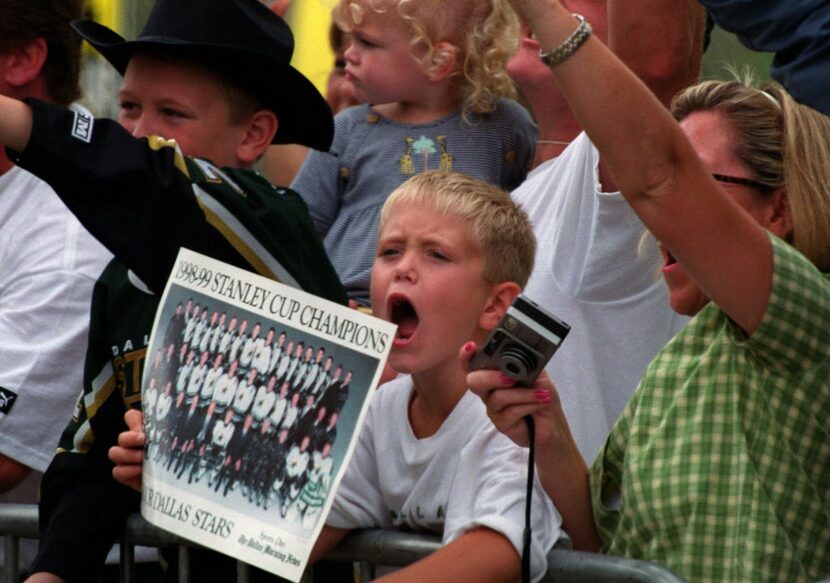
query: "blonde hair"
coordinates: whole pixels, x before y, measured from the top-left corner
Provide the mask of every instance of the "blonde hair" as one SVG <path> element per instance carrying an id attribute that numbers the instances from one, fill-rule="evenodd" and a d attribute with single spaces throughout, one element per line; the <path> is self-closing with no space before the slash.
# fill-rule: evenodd
<path id="1" fill-rule="evenodd" d="M 413 56 L 424 70 L 432 63 L 438 42 L 449 42 L 459 50 L 459 66 L 452 76 L 453 91 L 460 103 L 465 120 L 470 112 L 478 114 L 493 112 L 498 98 L 505 97 L 516 98 L 516 89 L 506 70 L 506 63 L 517 49 L 519 34 L 518 18 L 506 0 L 341 0 L 334 12 L 335 23 L 343 30 L 351 32 L 360 24 L 369 10 L 383 15 L 393 8 L 399 17 L 409 24 L 412 31 L 411 48 Z"/>
<path id="2" fill-rule="evenodd" d="M 381 212 L 379 233 L 383 231 L 384 227 L 397 206 L 405 203 L 428 207 L 441 214 L 459 217 L 470 224 L 474 241 L 483 259 L 484 266 L 482 275 L 487 282 L 494 283 L 509 281 L 515 282 L 524 287 L 533 269 L 536 247 L 536 239 L 527 215 L 511 198 L 506 192 L 493 185 L 457 172 L 429 171 L 414 176 L 399 187 L 389 196 Z"/>
<path id="3" fill-rule="evenodd" d="M 823 272 L 830 272 L 830 117 L 797 103 L 779 84 L 771 83 L 760 89 L 752 87 L 751 80 L 736 81 L 707 81 L 691 86 L 677 95 L 672 105 L 672 113 L 678 121 L 697 111 L 716 110 L 725 116 L 737 137 L 734 153 L 750 172 L 750 178 L 767 187 L 758 193 L 762 196 L 770 196 L 781 187 L 785 190 L 793 225 L 788 240 Z"/>

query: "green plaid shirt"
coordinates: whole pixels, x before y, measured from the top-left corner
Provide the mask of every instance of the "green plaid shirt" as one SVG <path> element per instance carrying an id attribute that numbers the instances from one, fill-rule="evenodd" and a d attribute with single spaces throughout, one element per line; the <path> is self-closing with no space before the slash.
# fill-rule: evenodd
<path id="1" fill-rule="evenodd" d="M 830 575 L 830 280 L 790 246 L 772 236 L 775 268 L 772 294 L 761 327 L 748 339 L 715 304 L 708 305 L 655 358 L 590 471 L 595 518 L 604 542 L 604 552 L 662 563 L 693 582 L 777 582 L 813 581 Z"/>

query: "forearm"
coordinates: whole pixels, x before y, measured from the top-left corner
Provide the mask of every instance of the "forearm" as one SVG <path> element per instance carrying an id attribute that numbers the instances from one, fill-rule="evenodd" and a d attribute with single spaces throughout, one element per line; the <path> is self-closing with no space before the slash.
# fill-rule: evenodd
<path id="1" fill-rule="evenodd" d="M 65 580 L 60 577 L 51 573 L 39 572 L 34 573 L 25 580 L 25 583 L 65 583 Z"/>
<path id="2" fill-rule="evenodd" d="M 312 549 L 309 560 L 310 565 L 323 558 L 343 540 L 350 531 L 349 529 L 345 529 L 337 528 L 325 525 L 316 540 Z"/>
<path id="3" fill-rule="evenodd" d="M 496 583 L 500 582 L 511 583 L 516 581 L 520 578 L 521 564 L 520 557 L 510 541 L 500 533 L 486 528 L 479 528 L 468 532 L 421 560 L 391 574 L 377 580 L 386 583 L 421 583 L 455 581 Z"/>
<path id="4" fill-rule="evenodd" d="M 535 413 L 537 429 L 535 434 L 536 440 L 535 463 L 539 481 L 562 518 L 562 528 L 571 537 L 575 549 L 593 552 L 599 551 L 600 540 L 594 523 L 588 469 L 585 461 L 575 441 L 555 388 L 550 390 L 550 406 Z"/>
<path id="5" fill-rule="evenodd" d="M 0 95 L 0 144 L 19 152 L 24 150 L 30 138 L 32 125 L 32 115 L 29 106 L 22 102 L 5 96 Z"/>
<path id="6" fill-rule="evenodd" d="M 59 454 L 46 473 L 41 488 L 41 502 L 39 506 L 40 542 L 38 553 L 32 567 L 33 572 L 53 573 L 68 581 L 93 581 L 103 565 L 107 553 L 117 538 L 122 532 L 128 515 L 139 510 L 139 495 L 118 484 L 108 475 L 101 475 L 99 471 L 85 467 L 85 460 L 70 460 L 62 456 L 81 454 Z"/>
<path id="7" fill-rule="evenodd" d="M 31 468 L 20 463 L 4 455 L 0 454 L 0 493 L 9 491 L 15 487 L 27 477 L 31 471 Z"/>
<path id="8" fill-rule="evenodd" d="M 536 466 L 539 479 L 545 491 L 551 499 L 562 517 L 562 527 L 572 540 L 574 549 L 598 553 L 601 541 L 593 517 L 588 469 L 575 444 L 571 439 L 570 447 L 557 449 L 540 444 L 536 452 Z"/>
<path id="9" fill-rule="evenodd" d="M 535 447 L 535 464 L 538 479 L 562 519 L 562 528 L 573 538 L 575 547 L 582 550 L 598 551 L 599 541 L 594 524 L 587 468 L 571 432 L 557 392 L 546 372 L 541 373 L 532 390 L 500 387 L 496 386 L 498 371 L 478 370 L 467 374 L 467 386 L 482 398 L 487 408 L 488 415 L 496 428 L 517 444 L 526 447 L 530 438 L 523 418 L 532 414 L 535 424 L 534 441 Z M 467 366 L 463 358 L 471 353 L 462 349 L 462 365 Z"/>

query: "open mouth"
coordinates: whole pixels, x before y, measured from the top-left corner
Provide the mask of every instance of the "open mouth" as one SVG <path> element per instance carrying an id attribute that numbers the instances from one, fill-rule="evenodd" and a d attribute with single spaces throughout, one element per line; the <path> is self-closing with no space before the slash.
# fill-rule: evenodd
<path id="1" fill-rule="evenodd" d="M 680 269 L 680 265 L 677 260 L 664 244 L 658 244 L 663 261 L 662 266 L 660 270 L 663 274 L 667 275 L 675 270 Z"/>
<path id="2" fill-rule="evenodd" d="M 396 336 L 396 340 L 407 341 L 413 336 L 419 324 L 419 318 L 415 309 L 409 300 L 403 296 L 392 296 L 389 300 L 389 313 L 391 321 L 398 326 Z"/>

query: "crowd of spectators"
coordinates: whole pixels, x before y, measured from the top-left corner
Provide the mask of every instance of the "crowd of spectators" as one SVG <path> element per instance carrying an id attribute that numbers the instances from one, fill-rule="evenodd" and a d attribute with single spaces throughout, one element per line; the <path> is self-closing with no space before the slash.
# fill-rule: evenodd
<path id="1" fill-rule="evenodd" d="M 0 502 L 36 502 L 39 489 L 41 544 L 23 559 L 29 583 L 94 580 L 129 514 L 137 511 L 144 461 L 185 484 L 209 489 L 228 504 L 280 510 L 274 516 L 314 529 L 330 489 L 337 426 L 350 395 L 350 362 L 243 312 L 188 299 L 163 323 L 164 347 L 147 355 L 150 330 L 178 249 L 183 246 L 397 324 L 389 363 L 397 377 L 381 387 L 311 559 L 319 560 L 354 527 L 426 529 L 443 535 L 444 547 L 429 558 L 389 575 L 389 580 L 512 580 L 542 577 L 545 553 L 553 544 L 658 562 L 691 581 L 816 581 L 830 576 L 830 105 L 822 80 L 830 67 L 830 8 L 818 0 L 777 4 L 719 0 L 338 0 L 330 40 L 336 59 L 325 99 L 290 62 L 295 39 L 283 18 L 292 2 L 159 0 L 135 41 L 82 17 L 82 0 L 0 0 L 0 298 Z M 504 373 L 466 370 L 468 360 L 521 291 L 571 325 L 572 333 L 532 388 L 517 388 Z M 714 21 L 753 49 L 774 51 L 773 82 L 757 88 L 750 79 L 698 82 L 701 58 Z M 77 104 L 82 37 L 122 75 L 118 121 L 98 119 Z M 522 544 L 521 469 L 531 434 L 536 448 L 537 505 L 533 535 Z M 231 577 L 233 563 L 204 550 L 195 576 Z M 351 577 L 335 568 L 325 580 Z M 256 569 L 253 581 L 275 580 Z M 259 162 L 274 184 L 252 169 Z"/>

